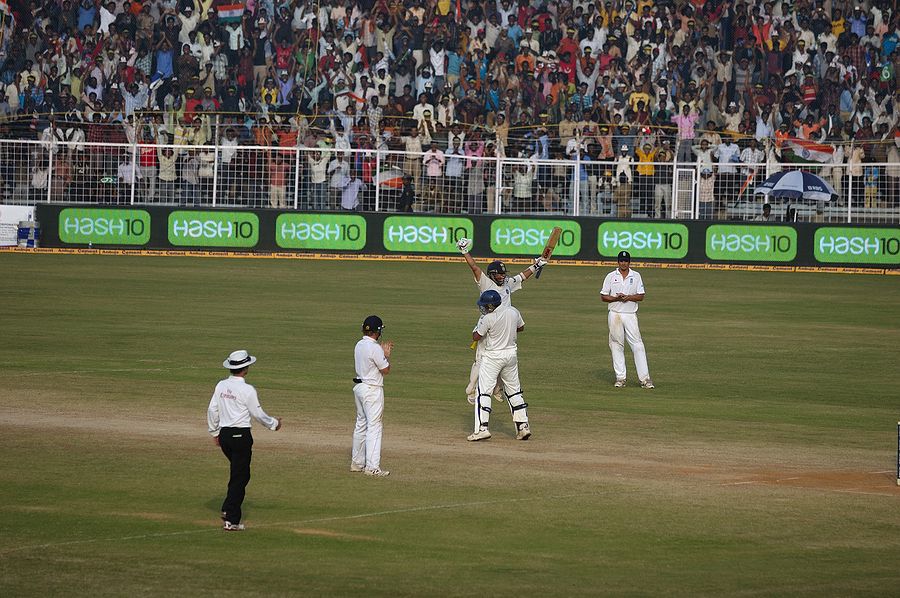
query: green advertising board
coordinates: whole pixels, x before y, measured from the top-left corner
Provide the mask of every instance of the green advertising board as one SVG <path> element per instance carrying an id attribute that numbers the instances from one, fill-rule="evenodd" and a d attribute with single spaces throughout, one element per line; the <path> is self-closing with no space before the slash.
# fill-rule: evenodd
<path id="1" fill-rule="evenodd" d="M 149 242 L 151 217 L 149 213 L 143 210 L 88 208 L 66 208 L 61 211 L 58 218 L 59 238 L 62 243 L 71 244 L 120 245 L 145 245 Z"/>
<path id="2" fill-rule="evenodd" d="M 672 223 L 610 221 L 602 223 L 598 228 L 598 251 L 601 256 L 614 257 L 622 250 L 627 250 L 635 258 L 683 259 L 688 253 L 689 230 L 685 225 Z"/>
<path id="3" fill-rule="evenodd" d="M 554 256 L 575 256 L 581 251 L 581 227 L 578 222 L 567 220 L 509 219 L 496 219 L 491 224 L 491 239 L 490 243 L 491 251 L 498 254 L 517 255 L 537 255 L 541 253 L 545 246 L 553 228 L 559 226 L 562 230 L 559 241 L 553 253 Z"/>
<path id="4" fill-rule="evenodd" d="M 278 216 L 276 220 L 275 241 L 280 248 L 291 249 L 315 249 L 353 251 L 362 250 L 366 243 L 366 221 L 364 217 L 357 215 L 329 214 L 296 214 L 286 213 Z"/>
<path id="5" fill-rule="evenodd" d="M 170 213 L 168 217 L 168 240 L 173 246 L 206 247 L 251 248 L 257 245 L 259 237 L 259 219 L 256 214 L 248 212 L 190 211 L 177 210 Z"/>
<path id="6" fill-rule="evenodd" d="M 706 232 L 706 255 L 709 259 L 727 261 L 780 262 L 789 262 L 795 260 L 797 253 L 797 231 L 789 226 L 718 225 L 710 225 Z"/>
<path id="7" fill-rule="evenodd" d="M 440 217 L 393 216 L 385 219 L 383 230 L 383 240 L 386 251 L 395 252 L 419 252 L 450 253 L 458 251 L 455 243 L 462 238 L 472 238 L 474 233 L 474 224 L 469 218 Z"/>
<path id="8" fill-rule="evenodd" d="M 900 264 L 900 229 L 839 227 L 824 227 L 816 230 L 814 237 L 814 256 L 819 263 L 885 264 Z"/>

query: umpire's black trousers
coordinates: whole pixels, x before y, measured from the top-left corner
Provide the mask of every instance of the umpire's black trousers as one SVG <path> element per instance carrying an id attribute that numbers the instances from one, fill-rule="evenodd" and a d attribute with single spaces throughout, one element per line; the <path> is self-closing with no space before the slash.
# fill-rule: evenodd
<path id="1" fill-rule="evenodd" d="M 219 439 L 221 449 L 230 462 L 230 476 L 226 498 L 222 505 L 225 520 L 233 524 L 239 523 L 243 517 L 241 508 L 245 495 L 245 490 L 250 480 L 250 469 L 253 440 L 250 428 L 234 428 L 226 427 L 221 429 Z"/>

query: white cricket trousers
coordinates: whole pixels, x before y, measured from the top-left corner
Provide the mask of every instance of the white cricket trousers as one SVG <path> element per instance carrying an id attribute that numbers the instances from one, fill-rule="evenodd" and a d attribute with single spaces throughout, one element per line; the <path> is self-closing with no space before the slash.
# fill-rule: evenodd
<path id="1" fill-rule="evenodd" d="M 384 407 L 384 400 L 383 387 L 360 383 L 353 387 L 357 413 L 356 424 L 354 429 L 351 459 L 353 464 L 363 466 L 367 469 L 378 469 L 380 465 L 383 425 L 382 419 Z"/>
<path id="2" fill-rule="evenodd" d="M 469 382 L 466 388 L 467 399 L 470 404 L 474 404 L 477 396 L 478 381 L 481 363 L 480 358 L 473 362 L 470 371 L 470 375 Z M 498 400 L 502 400 L 503 385 L 499 382 L 494 389 L 492 394 L 494 399 Z"/>
<path id="3" fill-rule="evenodd" d="M 475 408 L 475 431 L 488 427 L 491 410 L 491 394 L 499 381 L 502 385 L 507 396 L 512 415 L 513 421 L 517 423 L 528 423 L 528 418 L 520 386 L 517 357 L 517 349 L 510 348 L 497 351 L 486 352 L 481 356 L 478 378 L 478 387 Z"/>
<path id="4" fill-rule="evenodd" d="M 649 378 L 649 371 L 645 349 L 640 332 L 636 313 L 621 313 L 610 311 L 608 315 L 609 335 L 609 344 L 611 351 L 614 371 L 617 380 L 626 380 L 626 366 L 624 346 L 627 341 L 633 353 L 638 379 L 642 382 Z"/>

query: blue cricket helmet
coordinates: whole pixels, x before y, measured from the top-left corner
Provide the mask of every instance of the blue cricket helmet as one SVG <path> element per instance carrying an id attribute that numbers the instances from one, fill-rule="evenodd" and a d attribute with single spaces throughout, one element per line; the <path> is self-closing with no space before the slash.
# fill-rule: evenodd
<path id="1" fill-rule="evenodd" d="M 502 298 L 498 292 L 494 290 L 483 291 L 477 302 L 478 307 L 485 311 L 489 307 L 494 308 L 489 311 L 498 308 L 502 302 Z"/>

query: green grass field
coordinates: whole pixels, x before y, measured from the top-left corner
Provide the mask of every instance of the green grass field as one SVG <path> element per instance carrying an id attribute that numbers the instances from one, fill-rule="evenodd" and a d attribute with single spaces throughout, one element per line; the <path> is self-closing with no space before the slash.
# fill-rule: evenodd
<path id="1" fill-rule="evenodd" d="M 705 595 L 886 596 L 900 592 L 900 489 L 895 485 L 896 424 L 900 415 L 900 277 L 642 269 L 648 293 L 639 315 L 656 390 L 637 388 L 629 350 L 629 387 L 615 390 L 599 287 L 608 268 L 551 266 L 513 298 L 527 324 L 520 338 L 520 366 L 534 437 L 517 443 L 508 412 L 495 408 L 490 442 L 466 443 L 473 414 L 463 394 L 473 353 L 468 349 L 477 293 L 464 263 L 402 263 L 0 254 L 3 386 L 0 416 L 0 594 L 7 596 L 86 595 L 508 596 Z M 205 409 L 226 355 L 242 347 L 259 357 L 249 376 L 269 414 L 285 417 L 284 429 L 276 434 L 256 426 L 253 476 L 245 506 L 246 533 L 228 535 L 219 529 L 218 511 L 227 481 L 227 462 L 206 434 Z M 381 314 L 397 347 L 388 379 L 383 465 L 392 476 L 378 480 L 347 472 L 353 419 L 352 351 L 365 315 Z"/>

